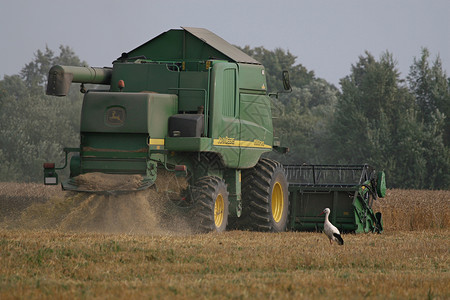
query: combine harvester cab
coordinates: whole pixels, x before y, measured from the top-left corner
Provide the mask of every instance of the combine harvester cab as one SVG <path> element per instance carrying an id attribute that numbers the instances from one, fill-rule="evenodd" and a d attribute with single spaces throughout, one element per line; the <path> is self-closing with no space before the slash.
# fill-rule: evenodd
<path id="1" fill-rule="evenodd" d="M 288 227 L 292 230 L 309 231 L 323 230 L 323 218 L 317 214 L 327 207 L 331 209 L 330 221 L 342 232 L 366 233 L 371 232 L 381 233 L 384 229 L 380 212 L 374 213 L 372 209 L 373 201 L 380 197 L 384 197 L 386 192 L 385 172 L 377 172 L 366 164 L 364 165 L 284 165 L 289 185 L 291 213 Z"/>

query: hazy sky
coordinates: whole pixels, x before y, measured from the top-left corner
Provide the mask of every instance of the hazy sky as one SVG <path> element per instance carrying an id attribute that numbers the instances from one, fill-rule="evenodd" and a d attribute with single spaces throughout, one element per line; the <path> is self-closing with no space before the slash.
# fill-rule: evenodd
<path id="1" fill-rule="evenodd" d="M 111 62 L 123 52 L 131 50 L 165 31 L 182 26 L 207 28 L 231 43 L 240 46 L 262 46 L 271 50 L 278 47 L 289 51 L 297 57 L 297 62 L 314 71 L 317 76 L 337 85 L 340 78 L 350 74 L 351 67 L 366 50 L 378 58 L 386 50 L 392 53 L 398 64 L 402 77 L 406 77 L 414 57 L 420 57 L 421 47 L 426 47 L 430 50 L 433 60 L 439 53 L 448 76 L 450 71 L 450 0 L 294 0 L 290 1 L 258 0 L 179 0 L 79 0 L 75 1 L 57 0 L 0 0 L 0 76 L 18 74 L 24 65 L 33 60 L 35 51 L 48 47 L 56 52 L 60 44 L 70 46 L 78 56 L 92 66 L 111 66 Z"/>

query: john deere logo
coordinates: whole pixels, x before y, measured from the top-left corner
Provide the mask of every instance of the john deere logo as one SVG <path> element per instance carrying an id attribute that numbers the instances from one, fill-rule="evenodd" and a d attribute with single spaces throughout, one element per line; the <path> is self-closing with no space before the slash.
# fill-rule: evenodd
<path id="1" fill-rule="evenodd" d="M 121 107 L 110 107 L 106 112 L 106 120 L 105 120 L 108 125 L 117 126 L 121 126 L 123 125 L 125 121 L 126 115 L 125 109 Z"/>

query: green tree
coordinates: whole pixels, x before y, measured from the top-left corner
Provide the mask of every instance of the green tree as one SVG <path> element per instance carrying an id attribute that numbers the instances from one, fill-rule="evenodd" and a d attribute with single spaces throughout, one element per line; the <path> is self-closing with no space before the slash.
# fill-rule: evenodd
<path id="1" fill-rule="evenodd" d="M 69 94 L 70 101 L 57 99 L 44 94 L 45 81 L 49 68 L 54 64 L 64 63 L 80 65 L 84 65 L 70 48 L 61 46 L 58 57 L 48 48 L 43 52 L 38 50 L 33 61 L 25 65 L 19 75 L 6 76 L 0 82 L 0 161 L 2 165 L 0 176 L 0 181 L 42 181 L 42 163 L 46 161 L 53 161 L 60 162 L 62 158 L 62 147 L 71 146 L 79 140 L 79 116 L 81 108 L 81 98 L 75 87 Z"/>
<path id="2" fill-rule="evenodd" d="M 266 74 L 268 89 L 270 91 L 282 91 L 283 89 L 281 77 L 282 71 L 285 70 L 289 71 L 291 84 L 292 86 L 303 87 L 315 80 L 315 76 L 313 71 L 308 71 L 305 67 L 300 64 L 296 64 L 297 57 L 293 55 L 288 51 L 286 53 L 282 48 L 277 48 L 273 51 L 268 50 L 263 47 L 250 48 L 249 46 L 246 46 L 240 49 L 257 60 L 264 65 Z"/>
<path id="3" fill-rule="evenodd" d="M 442 67 L 442 63 L 439 56 L 435 59 L 433 63 L 429 63 L 430 54 L 427 48 L 423 48 L 419 59 L 415 58 L 407 78 L 411 92 L 415 97 L 419 119 L 423 123 L 424 129 L 424 134 L 423 145 L 426 150 L 424 154 L 427 169 L 426 186 L 432 188 L 446 188 L 450 187 L 450 175 L 448 171 L 450 167 L 450 88 L 447 76 Z"/>
<path id="4" fill-rule="evenodd" d="M 60 65 L 80 66 L 87 65 L 87 63 L 82 61 L 78 58 L 70 47 L 61 45 L 59 48 L 60 52 L 59 56 L 55 56 L 54 52 L 46 46 L 45 51 L 37 50 L 34 60 L 25 65 L 20 72 L 22 78 L 28 88 L 35 87 L 43 87 L 46 83 L 48 72 L 50 68 L 54 65 L 62 64 Z"/>
<path id="5" fill-rule="evenodd" d="M 365 56 L 361 56 L 357 64 L 352 66 L 352 73 L 341 80 L 342 94 L 339 98 L 336 111 L 330 130 L 328 149 L 332 149 L 329 156 L 335 161 L 341 163 L 367 163 L 386 171 L 390 186 L 395 187 L 421 188 L 425 186 L 426 171 L 424 155 L 426 150 L 424 146 L 424 128 L 417 118 L 413 97 L 400 79 L 396 64 L 390 52 L 383 53 L 378 62 L 370 53 L 366 52 Z"/>
<path id="6" fill-rule="evenodd" d="M 296 164 L 303 163 L 314 164 L 323 163 L 327 161 L 326 152 L 324 148 L 324 143 L 327 137 L 326 131 L 328 127 L 328 123 L 332 118 L 337 100 L 338 91 L 324 80 L 318 78 L 302 88 L 294 87 L 292 94 L 286 94 L 281 97 L 278 106 L 282 108 L 282 112 L 275 113 L 274 124 L 274 131 L 276 136 L 280 137 L 281 144 L 288 147 L 290 150 L 288 154 L 282 157 L 277 158 L 284 163 L 291 163 Z"/>
<path id="7" fill-rule="evenodd" d="M 415 95 L 417 104 L 419 109 L 420 118 L 427 124 L 432 124 L 438 122 L 443 122 L 445 143 L 448 148 L 450 141 L 450 87 L 449 83 L 450 79 L 442 68 L 442 62 L 438 55 L 432 64 L 429 63 L 430 54 L 427 48 L 423 48 L 420 59 L 414 58 L 413 64 L 411 65 L 409 74 L 407 78 L 411 92 Z"/>

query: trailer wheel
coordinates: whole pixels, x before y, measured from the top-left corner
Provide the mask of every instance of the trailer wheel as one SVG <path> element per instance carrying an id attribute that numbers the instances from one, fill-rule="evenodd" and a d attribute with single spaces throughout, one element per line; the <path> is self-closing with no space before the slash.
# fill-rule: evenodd
<path id="1" fill-rule="evenodd" d="M 258 231 L 281 232 L 286 230 L 287 226 L 289 210 L 288 185 L 283 166 L 278 162 L 268 159 L 262 158 L 254 168 L 243 171 L 242 193 L 243 203 L 243 208 L 241 220 L 236 220 L 239 227 Z"/>
<path id="2" fill-rule="evenodd" d="M 228 194 L 227 187 L 223 179 L 215 176 L 207 176 L 199 179 L 193 189 L 194 202 L 193 209 L 193 226 L 196 232 L 212 232 L 210 231 L 222 232 L 226 230 L 228 220 L 229 206 Z"/>

